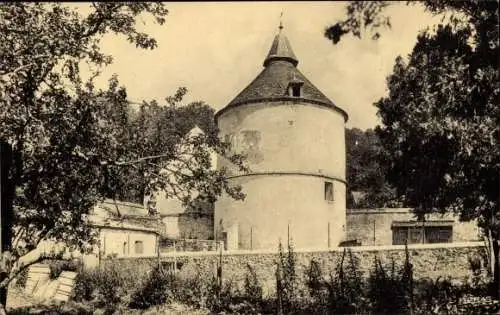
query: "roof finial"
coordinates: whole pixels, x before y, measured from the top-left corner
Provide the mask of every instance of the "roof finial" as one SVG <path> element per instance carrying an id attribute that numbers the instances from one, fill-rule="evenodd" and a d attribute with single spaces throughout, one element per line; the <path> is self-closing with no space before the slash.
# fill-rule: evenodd
<path id="1" fill-rule="evenodd" d="M 283 12 L 282 10 L 280 16 L 280 22 L 279 27 L 280 33 L 283 28 L 282 20 Z"/>

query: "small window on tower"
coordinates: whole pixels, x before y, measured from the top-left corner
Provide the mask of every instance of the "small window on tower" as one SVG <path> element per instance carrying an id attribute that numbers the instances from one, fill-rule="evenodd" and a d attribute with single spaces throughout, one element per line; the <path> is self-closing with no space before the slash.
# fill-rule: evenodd
<path id="1" fill-rule="evenodd" d="M 324 187 L 324 192 L 325 200 L 330 201 L 334 201 L 333 186 L 333 184 L 334 183 L 326 181 Z"/>
<path id="2" fill-rule="evenodd" d="M 293 81 L 289 83 L 288 88 L 288 95 L 294 97 L 301 97 L 302 95 L 302 87 L 304 82 L 294 79 Z"/>

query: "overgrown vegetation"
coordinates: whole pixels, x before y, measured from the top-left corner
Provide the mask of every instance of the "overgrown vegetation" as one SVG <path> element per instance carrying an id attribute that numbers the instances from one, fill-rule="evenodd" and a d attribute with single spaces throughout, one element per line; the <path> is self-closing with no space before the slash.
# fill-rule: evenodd
<path id="1" fill-rule="evenodd" d="M 463 221 L 476 220 L 487 242 L 490 261 L 489 268 L 494 280 L 490 293 L 500 300 L 500 215 L 499 198 L 500 148 L 498 141 L 500 133 L 499 80 L 499 1 L 475 1 L 425 0 L 421 1 L 406 1 L 406 5 L 423 8 L 434 15 L 442 17 L 440 23 L 420 32 L 417 36 L 414 47 L 408 56 L 398 56 L 395 61 L 392 74 L 387 77 L 387 95 L 375 101 L 381 124 L 374 129 L 382 149 L 380 163 L 386 167 L 385 177 L 405 207 L 412 207 L 421 218 L 427 213 L 444 212 L 459 214 Z M 385 1 L 349 1 L 346 5 L 346 17 L 325 29 L 325 36 L 335 44 L 348 34 L 360 38 L 370 33 L 375 40 L 384 26 L 390 27 L 393 14 L 387 9 L 397 2 Z"/>
<path id="2" fill-rule="evenodd" d="M 146 309 L 153 306 L 165 304 L 171 296 L 171 289 L 175 279 L 173 274 L 157 267 L 149 274 L 149 276 L 138 290 L 132 294 L 131 301 L 129 306 L 136 309 Z"/>
<path id="3" fill-rule="evenodd" d="M 53 280 L 58 278 L 63 271 L 80 272 L 82 269 L 82 262 L 79 260 L 51 260 L 53 261 L 49 261 L 49 265 L 50 271 L 49 277 Z"/>
<path id="4" fill-rule="evenodd" d="M 124 271 L 112 265 L 98 269 L 84 270 L 78 274 L 75 282 L 74 295 L 74 299 L 78 302 L 86 301 L 96 308 L 104 308 L 108 313 L 112 313 L 115 308 L 121 304 L 126 304 L 131 294 L 130 289 L 140 287 L 140 279 L 137 279 L 136 275 Z"/>
<path id="5" fill-rule="evenodd" d="M 478 257 L 470 257 L 472 275 L 469 282 L 457 284 L 448 279 L 424 279 L 414 280 L 410 253 L 406 249 L 404 259 L 393 258 L 386 260 L 376 257 L 368 270 L 360 268 L 360 257 L 346 248 L 338 260 L 331 265 L 313 258 L 303 272 L 298 268 L 299 263 L 291 243 L 285 251 L 280 244 L 275 265 L 276 287 L 265 289 L 254 266 L 247 265 L 246 275 L 239 279 L 234 279 L 226 275 L 221 256 L 211 273 L 195 265 L 180 272 L 154 267 L 143 282 L 128 270 L 120 269 L 110 266 L 80 273 L 77 279 L 75 299 L 93 309 L 103 309 L 110 313 L 116 310 L 144 310 L 177 303 L 208 313 L 217 314 L 404 314 L 420 315 L 431 314 L 492 314 L 500 309 L 499 303 L 485 297 L 487 282 L 476 280 L 479 276 L 478 270 L 483 264 Z"/>
<path id="6" fill-rule="evenodd" d="M 288 241 L 287 250 L 285 254 L 281 243 L 280 241 L 278 251 L 278 258 L 276 272 L 276 289 L 278 313 L 288 313 L 292 310 L 297 308 L 296 300 L 297 293 L 298 279 L 296 271 L 296 257 L 294 252 L 292 243 Z"/>

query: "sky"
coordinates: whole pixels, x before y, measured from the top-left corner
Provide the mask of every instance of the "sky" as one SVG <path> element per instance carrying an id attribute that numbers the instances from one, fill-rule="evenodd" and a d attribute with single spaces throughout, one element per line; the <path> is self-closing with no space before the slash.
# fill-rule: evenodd
<path id="1" fill-rule="evenodd" d="M 125 86 L 130 100 L 136 102 L 155 99 L 161 101 L 166 97 L 174 94 L 178 87 L 185 86 L 189 92 L 184 101 L 204 101 L 217 110 L 225 106 L 261 72 L 263 62 L 278 31 L 281 11 L 284 31 L 299 61 L 298 69 L 330 99 L 350 115 L 346 127 L 365 129 L 375 127 L 379 122 L 373 103 L 387 94 L 386 77 L 391 73 L 396 56 L 407 56 L 415 43 L 418 32 L 439 21 L 417 6 L 408 7 L 401 3 L 395 3 L 388 8 L 387 12 L 391 18 L 392 30 L 382 30 L 382 37 L 376 41 L 371 40 L 369 34 L 361 40 L 347 35 L 336 46 L 323 36 L 325 27 L 345 18 L 345 2 L 203 2 L 174 3 L 170 2 L 165 4 L 169 11 L 165 24 L 161 26 L 146 17 L 139 19 L 139 27 L 156 38 L 159 47 L 151 51 L 139 49 L 122 38 L 114 35 L 105 36 L 102 42 L 102 51 L 112 55 L 115 61 L 103 71 L 98 83 L 104 85 L 112 74 L 117 74 L 121 84 Z"/>

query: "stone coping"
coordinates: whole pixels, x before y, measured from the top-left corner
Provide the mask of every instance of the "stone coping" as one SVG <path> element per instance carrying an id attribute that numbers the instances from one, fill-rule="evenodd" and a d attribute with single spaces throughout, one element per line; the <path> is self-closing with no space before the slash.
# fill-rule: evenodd
<path id="1" fill-rule="evenodd" d="M 376 209 L 370 208 L 372 209 L 346 209 L 346 214 L 377 214 L 396 213 L 410 213 L 411 215 L 411 208 L 374 208 Z"/>
<path id="2" fill-rule="evenodd" d="M 403 251 L 406 247 L 403 245 L 380 245 L 378 246 L 364 246 L 342 247 L 333 248 L 329 249 L 323 248 L 297 249 L 294 251 L 298 254 L 303 253 L 317 253 L 342 252 L 344 248 L 352 250 L 352 252 L 390 251 Z M 408 245 L 408 250 L 422 250 L 463 248 L 472 247 L 483 247 L 486 245 L 481 241 L 476 242 L 468 242 L 424 244 L 412 244 Z M 201 251 L 197 252 L 167 252 L 161 253 L 161 257 L 167 258 L 174 257 L 200 257 L 217 256 L 221 254 L 219 251 Z M 253 255 L 273 255 L 277 254 L 277 250 L 237 250 L 235 251 L 222 251 L 222 256 Z M 150 256 L 122 257 L 118 257 L 114 259 L 139 258 L 158 258 L 158 255 Z"/>

